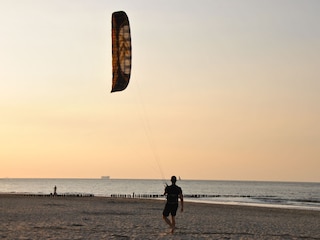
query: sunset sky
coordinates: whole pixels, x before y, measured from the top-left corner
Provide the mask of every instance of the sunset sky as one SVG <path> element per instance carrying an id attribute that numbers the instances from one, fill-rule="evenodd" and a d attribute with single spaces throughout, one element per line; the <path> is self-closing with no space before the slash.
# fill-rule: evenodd
<path id="1" fill-rule="evenodd" d="M 320 181 L 320 0 L 270 0 L 266 1 L 246 0 L 167 0 L 161 1 L 139 0 L 118 1 L 100 0 L 0 0 L 0 178 L 98 178 L 103 175 L 109 175 L 113 178 L 167 179 L 173 174 L 185 179 L 293 181 Z M 124 92 L 111 93 L 112 68 L 111 57 L 111 13 L 120 10 L 125 11 L 130 19 L 132 38 L 132 73 L 129 86 Z"/>

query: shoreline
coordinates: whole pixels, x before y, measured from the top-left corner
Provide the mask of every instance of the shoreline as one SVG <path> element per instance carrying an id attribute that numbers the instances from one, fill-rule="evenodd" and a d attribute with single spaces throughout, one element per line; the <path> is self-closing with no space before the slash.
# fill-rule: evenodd
<path id="1" fill-rule="evenodd" d="M 4 239 L 19 239 L 23 238 L 34 239 L 163 239 L 170 239 L 172 236 L 162 219 L 162 212 L 165 202 L 153 199 L 94 197 L 58 197 L 24 196 L 20 194 L 0 194 L 0 237 Z M 217 239 L 221 238 L 234 239 L 320 239 L 320 212 L 316 211 L 289 209 L 266 208 L 246 206 L 185 202 L 185 211 L 181 214 L 179 210 L 176 217 L 178 229 L 174 232 L 174 239 Z"/>
<path id="2" fill-rule="evenodd" d="M 250 207 L 266 208 L 285 209 L 299 210 L 312 211 L 319 211 L 320 213 L 320 208 L 318 207 L 307 206 L 291 205 L 275 204 L 257 203 L 235 202 L 222 202 L 216 201 L 196 200 L 193 198 L 184 198 L 185 202 L 191 203 L 215 205 L 237 206 Z M 150 200 L 165 201 L 165 198 L 155 197 L 138 197 L 136 194 L 134 198 L 129 194 L 120 194 L 112 196 L 105 196 L 83 193 L 70 193 L 58 194 L 55 196 L 53 193 L 47 194 L 21 193 L 0 193 L 0 198 L 2 194 L 3 195 L 21 196 L 28 197 L 91 197 L 122 199 L 135 199 L 144 200 L 142 199 Z"/>

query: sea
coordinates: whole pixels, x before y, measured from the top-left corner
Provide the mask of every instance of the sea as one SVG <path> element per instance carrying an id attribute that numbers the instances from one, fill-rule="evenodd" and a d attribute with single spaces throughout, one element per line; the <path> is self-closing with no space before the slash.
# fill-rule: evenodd
<path id="1" fill-rule="evenodd" d="M 234 205 L 241 205 L 280 208 L 290 208 L 320 211 L 320 183 L 296 182 L 277 182 L 255 181 L 226 181 L 204 180 L 178 180 L 177 185 L 181 187 L 183 191 L 185 202 L 191 202 L 214 203 Z M 102 197 L 153 198 L 161 200 L 165 200 L 165 196 L 163 196 L 165 185 L 171 183 L 160 180 L 138 179 L 42 179 L 0 178 L 0 193 L 21 194 L 48 195 L 53 194 L 55 185 L 57 190 L 58 195 L 98 196 Z"/>

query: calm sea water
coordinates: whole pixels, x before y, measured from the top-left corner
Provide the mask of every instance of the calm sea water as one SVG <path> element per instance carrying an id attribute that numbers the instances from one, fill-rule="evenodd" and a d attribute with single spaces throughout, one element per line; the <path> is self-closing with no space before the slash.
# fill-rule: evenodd
<path id="1" fill-rule="evenodd" d="M 316 210 L 320 211 L 320 183 L 284 182 L 268 182 L 246 181 L 215 181 L 193 180 L 183 180 L 176 183 L 181 186 L 185 197 L 185 201 L 244 205 L 261 206 L 267 206 L 285 208 L 294 208 Z M 14 179 L 4 178 L 0 180 L 0 193 L 48 194 L 53 193 L 54 186 L 57 186 L 57 190 L 58 194 L 92 194 L 96 196 L 102 196 L 109 197 L 114 194 L 119 194 L 132 195 L 133 193 L 137 196 L 141 194 L 159 195 L 158 199 L 164 199 L 163 194 L 165 182 L 161 180 L 112 179 L 107 180 L 101 179 Z"/>

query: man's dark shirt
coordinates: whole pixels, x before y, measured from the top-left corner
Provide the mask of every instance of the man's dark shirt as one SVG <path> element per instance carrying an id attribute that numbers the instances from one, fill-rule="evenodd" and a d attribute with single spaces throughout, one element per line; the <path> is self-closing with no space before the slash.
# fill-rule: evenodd
<path id="1" fill-rule="evenodd" d="M 178 203 L 178 199 L 180 194 L 182 194 L 182 189 L 176 185 L 170 185 L 165 188 L 165 194 L 167 194 L 167 203 Z"/>

